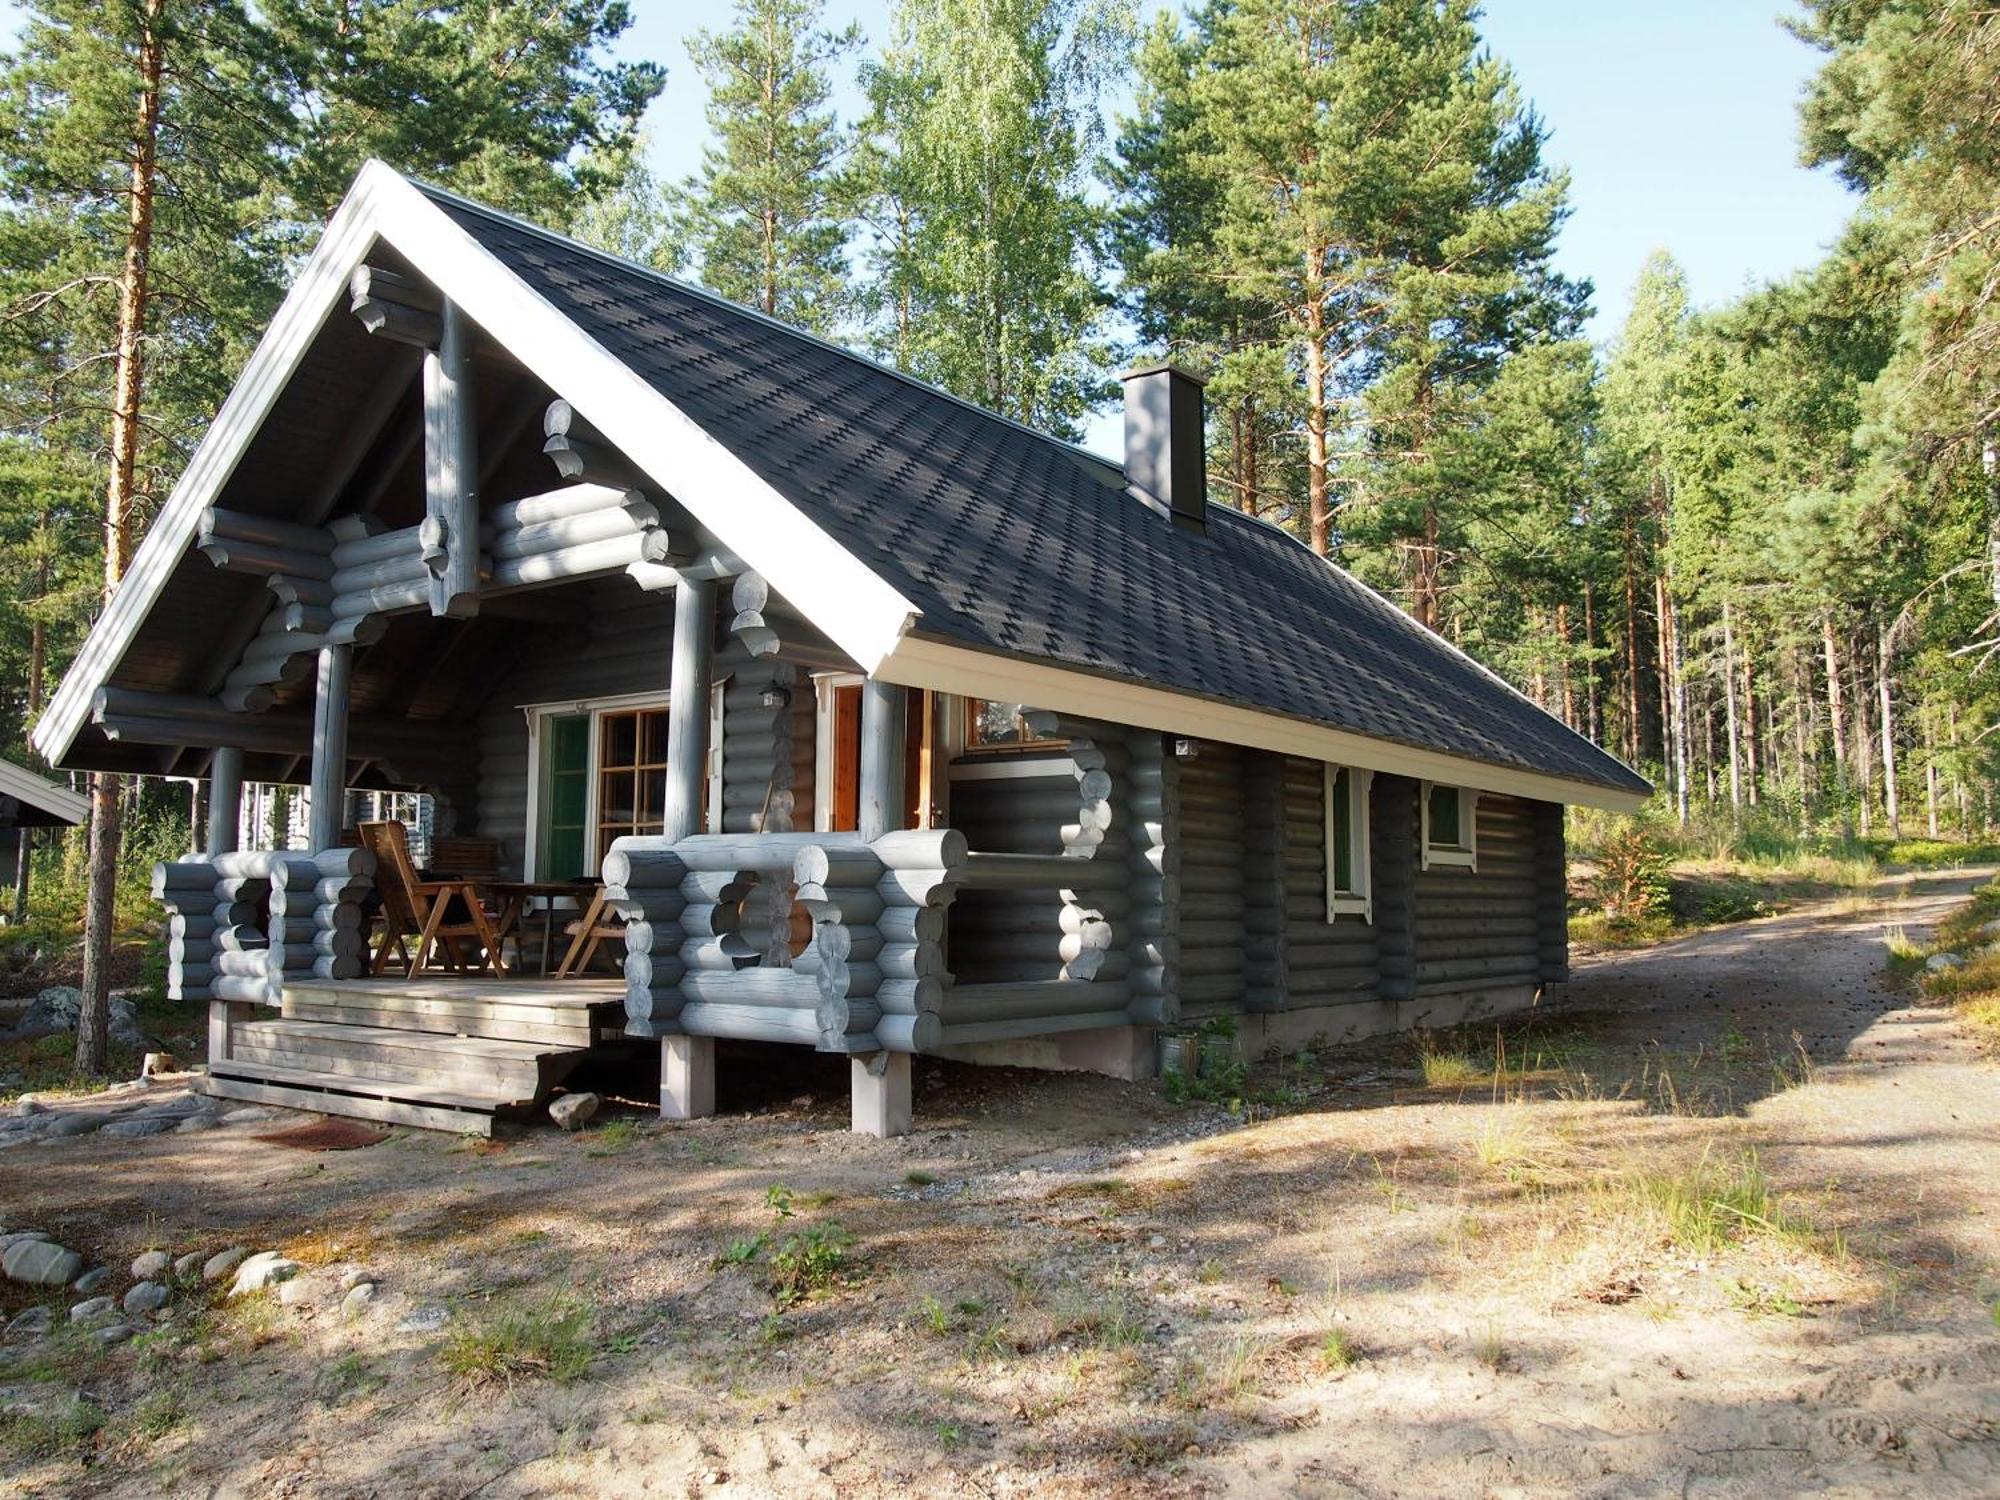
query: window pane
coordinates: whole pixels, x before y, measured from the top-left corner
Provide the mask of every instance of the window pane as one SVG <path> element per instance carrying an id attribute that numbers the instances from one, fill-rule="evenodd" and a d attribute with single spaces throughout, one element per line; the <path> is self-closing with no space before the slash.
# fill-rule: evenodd
<path id="1" fill-rule="evenodd" d="M 543 753 L 544 800 L 537 846 L 538 878 L 569 881 L 584 873 L 586 807 L 588 783 L 589 716 L 567 715 L 549 718 L 544 724 Z"/>
<path id="2" fill-rule="evenodd" d="M 1460 795 L 1458 787 L 1434 786 L 1431 791 L 1429 805 L 1429 841 L 1433 846 L 1451 848 L 1461 847 L 1460 820 Z"/>
<path id="3" fill-rule="evenodd" d="M 600 825 L 629 825 L 634 819 L 634 775 L 630 770 L 606 769 L 600 776 L 598 816 Z"/>
<path id="4" fill-rule="evenodd" d="M 969 727 L 968 742 L 974 746 L 1018 743 L 1021 737 L 1019 725 L 1020 704 L 974 699 L 968 701 Z"/>
<path id="5" fill-rule="evenodd" d="M 641 760 L 644 765 L 664 766 L 667 760 L 668 726 L 668 715 L 666 710 L 647 710 L 640 715 L 641 727 Z"/>
<path id="6" fill-rule="evenodd" d="M 1332 809 L 1333 848 L 1329 850 L 1334 892 L 1351 894 L 1355 889 L 1353 863 L 1354 843 L 1352 783 L 1351 773 L 1344 768 L 1336 773 L 1331 790 L 1333 801 Z"/>
<path id="7" fill-rule="evenodd" d="M 602 767 L 630 767 L 636 763 L 638 716 L 633 712 L 606 714 L 602 719 L 600 753 Z"/>

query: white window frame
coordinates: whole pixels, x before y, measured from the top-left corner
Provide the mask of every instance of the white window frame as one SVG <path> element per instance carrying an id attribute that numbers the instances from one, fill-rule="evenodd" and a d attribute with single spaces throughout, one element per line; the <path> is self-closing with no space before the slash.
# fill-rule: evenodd
<path id="1" fill-rule="evenodd" d="M 1420 845 L 1421 867 L 1427 870 L 1434 867 L 1457 867 L 1477 871 L 1476 833 L 1479 793 L 1477 789 L 1451 783 L 1424 781 L 1420 787 Z M 1430 810 L 1432 789 L 1438 786 L 1454 786 L 1458 794 L 1459 825 L 1453 840 L 1434 843 Z"/>
<path id="2" fill-rule="evenodd" d="M 820 673 L 813 677 L 815 692 L 815 740 L 814 827 L 817 832 L 831 832 L 834 813 L 834 715 L 837 688 L 861 686 L 866 679 L 859 673 Z"/>
<path id="3" fill-rule="evenodd" d="M 557 716 L 590 715 L 587 753 L 590 774 L 586 788 L 584 874 L 593 878 L 600 873 L 596 842 L 598 803 L 598 766 L 603 718 L 609 713 L 639 709 L 669 709 L 670 697 L 654 691 L 521 706 L 528 725 L 528 790 L 522 875 L 529 880 L 539 880 L 539 815 L 542 796 L 542 758 L 547 722 Z M 720 812 L 721 684 L 717 685 L 711 711 L 709 831 L 717 831 Z"/>
<path id="4" fill-rule="evenodd" d="M 1340 915 L 1358 915 L 1367 923 L 1372 924 L 1372 890 L 1369 816 L 1373 771 L 1329 762 L 1323 765 L 1324 861 L 1327 923 L 1333 923 Z M 1356 882 L 1356 888 L 1342 892 L 1335 889 L 1336 783 L 1342 770 L 1347 772 L 1351 832 L 1349 855 Z"/>

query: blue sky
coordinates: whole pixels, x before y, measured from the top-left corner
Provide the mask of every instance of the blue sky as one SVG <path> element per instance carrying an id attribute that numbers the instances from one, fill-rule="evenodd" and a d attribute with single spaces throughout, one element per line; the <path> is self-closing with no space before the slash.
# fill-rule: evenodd
<path id="1" fill-rule="evenodd" d="M 1483 30 L 1496 53 L 1508 61 L 1552 132 L 1548 156 L 1571 171 L 1573 211 L 1559 245 L 1561 268 L 1597 287 L 1592 337 L 1609 339 L 1623 318 L 1633 278 L 1652 249 L 1665 246 L 1683 263 L 1698 303 L 1722 302 L 1749 286 L 1813 264 L 1836 237 L 1853 201 L 1830 175 L 1797 165 L 1796 101 L 1818 58 L 1777 24 L 1788 0 L 1489 0 Z M 636 23 L 617 46 L 621 56 L 662 61 L 669 70 L 668 88 L 647 119 L 655 170 L 673 180 L 697 166 L 704 132 L 703 91 L 682 44 L 693 28 L 726 24 L 731 10 L 725 0 L 632 0 Z M 857 20 L 872 43 L 886 37 L 889 0 L 827 0 L 828 24 Z M 1113 424 L 1098 421 L 1089 430 L 1093 445 L 1117 442 Z M 13 32 L 19 7 L 0 0 L 0 31 Z M 841 80 L 840 101 L 851 114 L 857 103 L 851 76 Z M 1149 12 L 1161 8 L 1161 0 L 1141 0 Z"/>

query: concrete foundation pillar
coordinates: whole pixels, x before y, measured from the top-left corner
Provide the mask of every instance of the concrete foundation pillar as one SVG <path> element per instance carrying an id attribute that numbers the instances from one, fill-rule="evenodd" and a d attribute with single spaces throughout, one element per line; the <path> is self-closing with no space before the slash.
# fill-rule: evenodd
<path id="1" fill-rule="evenodd" d="M 912 1060 L 910 1054 L 901 1052 L 883 1052 L 851 1058 L 851 1132 L 881 1138 L 903 1136 L 912 1129 Z"/>
<path id="2" fill-rule="evenodd" d="M 678 1035 L 661 1038 L 660 1102 L 662 1118 L 684 1120 L 709 1117 L 715 1113 L 715 1043 L 713 1038 Z"/>

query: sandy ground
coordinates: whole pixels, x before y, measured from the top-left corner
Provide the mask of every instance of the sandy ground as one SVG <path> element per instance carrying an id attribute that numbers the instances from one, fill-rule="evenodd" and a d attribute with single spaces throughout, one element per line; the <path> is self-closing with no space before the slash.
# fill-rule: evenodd
<path id="1" fill-rule="evenodd" d="M 19 1148 L 0 1156 L 0 1225 L 34 1224 L 114 1265 L 143 1249 L 286 1245 L 310 1263 L 364 1264 L 383 1278 L 378 1311 L 349 1322 L 327 1304 L 183 1304 L 166 1328 L 122 1348 L 0 1368 L 0 1486 L 23 1494 L 243 1496 L 880 1495 L 1454 1496 L 1995 1495 L 2000 1485 L 2000 1076 L 1948 1016 L 1884 989 L 1881 942 L 1897 926 L 1919 935 L 1972 881 L 1933 877 L 1884 886 L 1869 909 L 1830 905 L 1587 963 L 1549 1011 L 1473 1037 L 1432 1039 L 1434 1085 L 1411 1039 L 1273 1061 L 1251 1079 L 1254 1123 L 1111 1080 L 919 1066 L 918 1134 L 885 1144 L 844 1133 L 844 1075 L 819 1059 L 724 1059 L 721 1118 L 689 1126 L 531 1132 L 490 1149 L 414 1132 L 343 1152 L 298 1152 L 229 1132 Z M 785 1308 L 768 1289 L 772 1245 L 835 1221 L 854 1239 L 832 1284 Z M 104 1420 L 95 1435 L 47 1435 L 73 1398 Z M 1719 1182 L 1737 1190 L 1703 1233 L 1689 1219 Z M 419 1307 L 451 1310 L 442 1333 L 396 1330 Z M 772 1183 L 791 1188 L 793 1217 L 777 1224 L 766 1202 Z M 766 1229 L 774 1236 L 739 1266 L 717 1261 Z"/>

